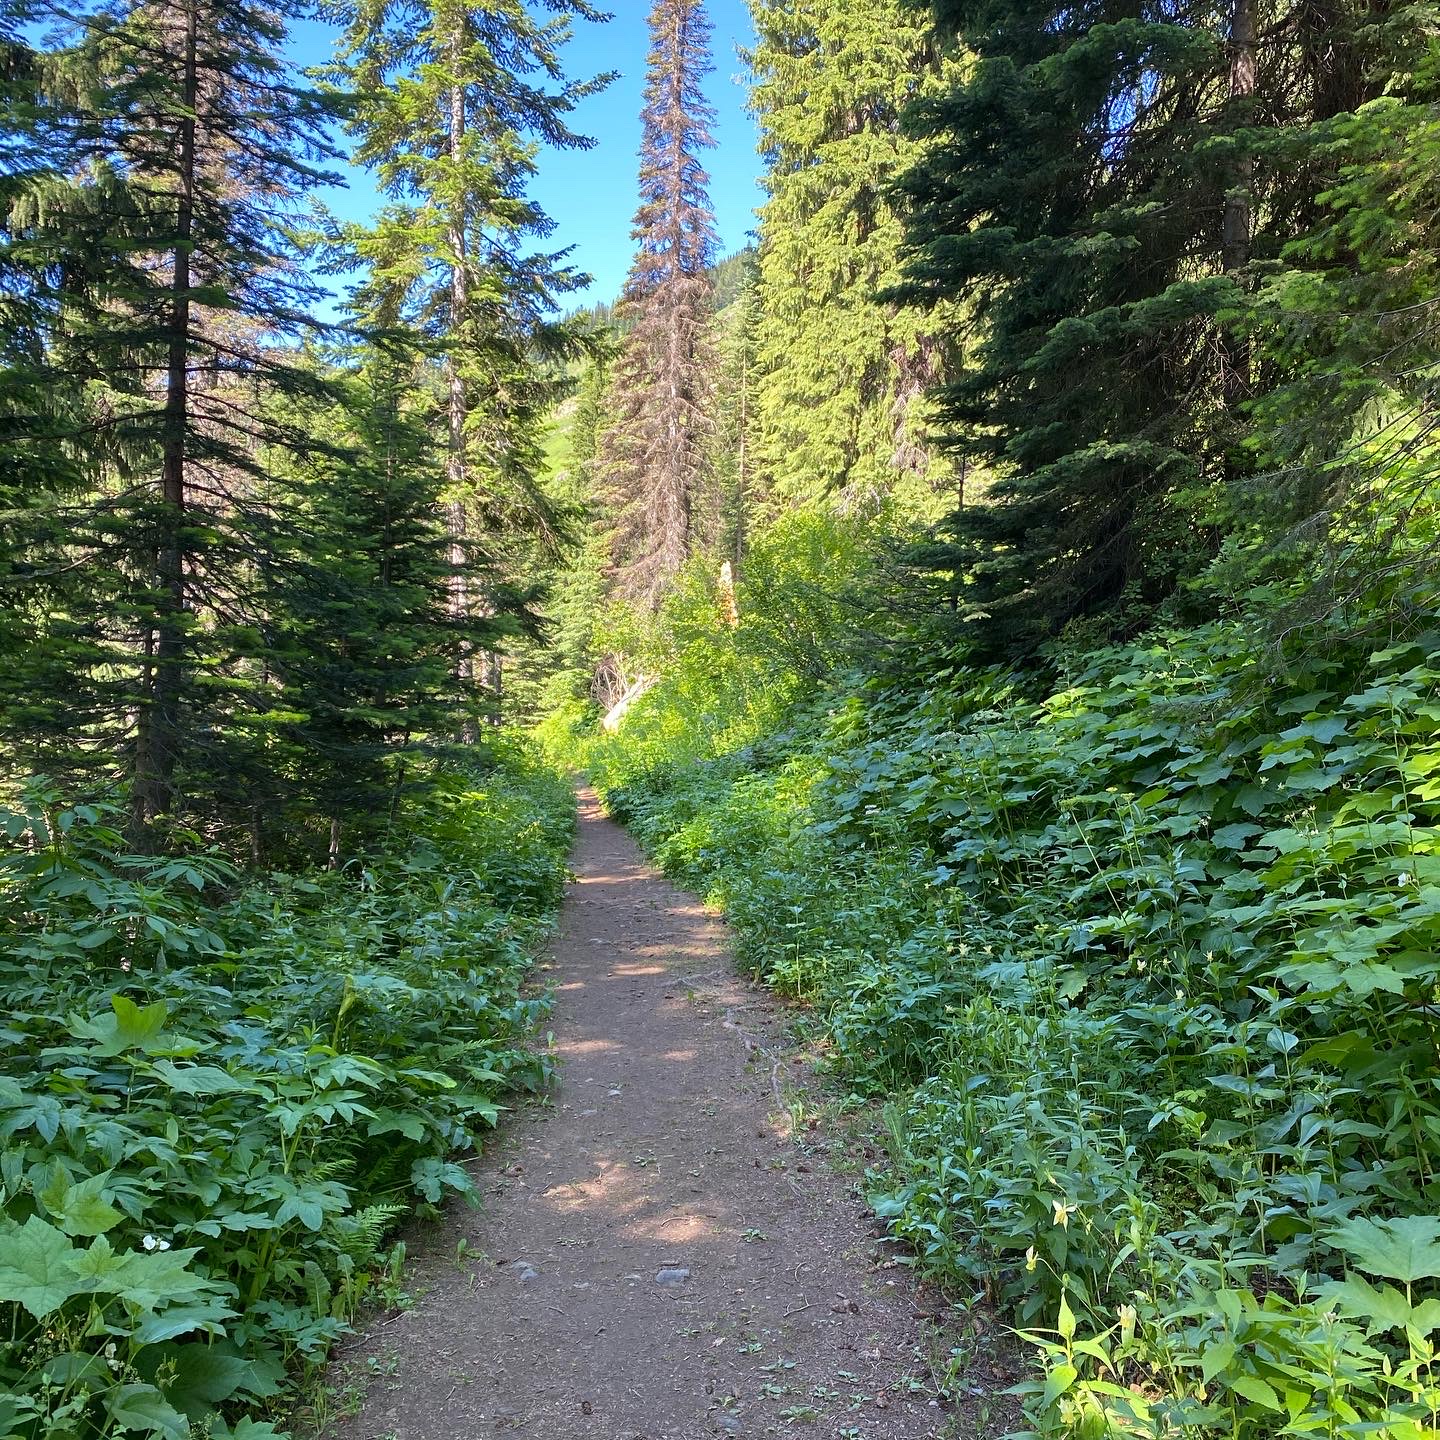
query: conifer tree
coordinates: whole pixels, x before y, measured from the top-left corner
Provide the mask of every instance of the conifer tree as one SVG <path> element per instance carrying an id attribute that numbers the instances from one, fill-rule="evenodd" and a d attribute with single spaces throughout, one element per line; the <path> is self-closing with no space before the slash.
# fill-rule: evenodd
<path id="1" fill-rule="evenodd" d="M 266 661 L 275 681 L 276 734 L 289 766 L 285 811 L 302 824 L 307 813 L 327 819 L 330 862 L 336 863 L 348 828 L 363 836 L 388 815 L 420 751 L 459 732 L 459 716 L 473 699 L 459 683 L 457 657 L 475 645 L 482 620 L 457 623 L 451 612 L 449 546 L 441 500 L 447 485 L 447 448 L 432 435 L 436 414 L 424 373 L 428 362 L 398 339 L 350 347 L 334 400 L 295 416 L 297 425 L 334 436 L 339 447 L 286 458 L 288 500 L 282 532 L 276 536 L 263 631 Z"/>
<path id="2" fill-rule="evenodd" d="M 114 758 L 120 734 L 134 719 L 128 749 L 135 840 L 155 844 L 153 824 L 204 786 L 199 773 L 228 771 L 224 750 L 239 737 L 225 718 L 241 701 L 225 631 L 251 619 L 244 593 L 255 558 L 250 513 L 264 447 L 296 439 L 270 423 L 258 395 L 308 389 L 314 377 L 293 363 L 286 344 L 311 328 L 305 313 L 318 291 L 296 268 L 286 218 L 322 174 L 331 104 L 298 81 L 280 56 L 290 3 L 259 11 L 239 0 L 107 0 L 65 12 L 65 40 L 38 67 L 37 91 L 56 149 L 53 175 L 32 177 L 8 197 L 9 253 L 26 265 L 25 300 L 43 320 L 44 391 L 14 406 L 8 425 L 25 442 L 73 459 L 85 483 L 60 532 L 34 537 L 22 567 L 35 579 L 58 572 L 86 578 L 91 650 L 66 649 L 75 628 L 62 608 L 43 653 L 77 670 L 69 689 L 94 703 L 71 732 L 71 746 Z M 83 395 L 86 411 L 61 414 L 48 396 Z"/>
<path id="3" fill-rule="evenodd" d="M 605 19 L 585 0 L 553 0 L 551 20 L 538 19 L 521 0 L 476 7 L 463 0 L 430 0 L 414 6 L 391 0 L 363 0 L 336 10 L 347 26 L 339 73 L 358 98 L 352 122 L 359 161 L 373 166 L 390 204 L 371 231 L 351 230 L 349 240 L 372 268 L 364 302 L 373 313 L 414 325 L 444 356 L 449 484 L 445 500 L 451 544 L 451 598 L 457 624 L 490 614 L 496 643 L 514 621 L 501 615 L 504 589 L 513 581 L 503 548 L 505 534 L 524 528 L 552 533 L 555 521 L 535 480 L 542 423 L 558 392 L 542 363 L 573 351 L 577 338 L 554 318 L 555 299 L 584 283 L 562 254 L 530 253 L 526 247 L 550 234 L 554 225 L 526 192 L 535 171 L 536 142 L 560 148 L 587 148 L 594 143 L 570 130 L 566 118 L 581 99 L 609 83 L 610 76 L 567 82 L 558 57 L 572 18 Z M 474 679 L 474 655 L 459 662 L 465 679 Z M 492 689 L 499 683 L 492 657 Z"/>
<path id="4" fill-rule="evenodd" d="M 57 298 L 49 268 L 33 248 L 25 213 L 45 190 L 64 187 L 55 165 L 55 139 L 40 90 L 41 54 L 22 36 L 29 8 L 9 0 L 0 7 L 0 656 L 0 721 L 12 754 L 24 765 L 40 769 L 48 759 L 48 700 L 61 676 L 45 665 L 47 618 L 58 616 L 75 587 L 72 576 L 61 577 L 42 557 L 57 555 L 62 538 L 59 510 L 85 486 L 85 472 L 62 447 L 67 412 L 77 409 L 77 385 L 58 383 L 48 359 Z"/>
<path id="5" fill-rule="evenodd" d="M 1206 583 L 1221 593 L 1299 569 L 1316 600 L 1328 605 L 1339 556 L 1372 586 L 1382 573 L 1405 570 L 1424 528 L 1418 518 L 1428 509 L 1437 429 L 1435 296 L 1440 286 L 1440 233 L 1431 188 L 1440 149 L 1435 103 L 1440 68 L 1423 29 L 1397 20 L 1386 26 L 1381 48 L 1391 79 L 1385 100 L 1316 120 L 1304 141 L 1338 173 L 1314 219 L 1255 283 L 1243 330 L 1231 342 L 1246 371 L 1263 382 L 1252 386 L 1248 446 L 1264 483 L 1235 487 L 1224 512 L 1227 551 Z M 1423 594 L 1429 582 L 1413 574 L 1395 589 L 1397 611 L 1412 603 L 1409 586 L 1417 578 Z"/>
<path id="6" fill-rule="evenodd" d="M 651 606 L 691 552 L 698 495 L 704 482 L 713 286 L 709 272 L 718 242 L 701 153 L 713 144 L 714 111 L 703 96 L 702 81 L 710 71 L 711 24 L 700 0 L 658 0 L 648 17 L 651 33 L 640 151 L 640 200 L 633 233 L 639 247 L 622 297 L 622 318 L 629 327 L 614 368 L 609 425 L 602 444 L 603 471 L 614 515 L 612 559 L 616 589 Z"/>
<path id="7" fill-rule="evenodd" d="M 823 0 L 756 0 L 752 7 L 759 42 L 748 58 L 754 75 L 751 107 L 760 125 L 768 195 L 760 221 L 760 307 L 757 349 L 755 461 L 781 499 L 792 502 L 831 493 L 843 505 L 874 504 L 910 476 L 925 480 L 935 467 L 927 439 L 923 393 L 937 379 L 938 338 L 949 322 L 943 312 L 929 316 L 880 300 L 879 292 L 900 280 L 901 222 L 888 196 L 893 180 L 920 157 L 923 146 L 901 134 L 901 113 L 916 98 L 937 96 L 960 76 L 959 61 L 940 51 L 929 18 L 904 0 L 853 0 L 842 7 Z"/>
<path id="8" fill-rule="evenodd" d="M 1223 55 L 1214 20 L 1178 25 L 1160 4 L 1135 14 L 1101 0 L 1051 19 L 1014 0 L 945 5 L 944 14 L 977 57 L 973 71 L 946 96 L 918 105 L 916 132 L 935 144 L 904 181 L 913 202 L 911 298 L 973 298 L 985 329 L 979 352 L 941 393 L 942 414 L 955 454 L 998 471 L 1000 503 L 966 508 L 951 519 L 958 543 L 949 560 L 963 608 L 1001 643 L 1023 646 L 1076 617 L 1122 605 L 1152 604 L 1170 590 L 1191 546 L 1191 516 L 1174 510 L 1168 499 L 1207 482 L 1205 409 L 1187 401 L 1208 393 L 1215 349 L 1205 341 L 1217 311 L 1235 298 L 1233 284 L 1197 261 L 1209 245 L 1217 260 L 1225 189 L 1219 167 L 1198 158 L 1223 98 Z"/>
<path id="9" fill-rule="evenodd" d="M 950 372 L 938 398 L 949 449 L 996 472 L 993 502 L 954 512 L 922 560 L 982 651 L 1019 653 L 1076 621 L 1107 635 L 1132 631 L 1212 561 L 1230 494 L 1238 494 L 1250 463 L 1241 447 L 1249 409 L 1272 383 L 1240 341 L 1257 278 L 1274 272 L 1287 247 L 1314 223 L 1335 172 L 1323 127 L 1406 78 L 1405 46 L 1383 37 L 1415 27 L 1361 7 L 1236 0 L 1183 8 L 1091 2 L 1059 12 L 1026 0 L 939 0 L 941 26 L 976 58 L 947 94 L 916 102 L 911 132 L 932 146 L 906 177 L 912 262 L 899 294 L 922 304 L 967 300 L 975 304 L 984 339 L 969 363 Z"/>
<path id="10" fill-rule="evenodd" d="M 750 516 L 758 507 L 761 489 L 755 447 L 758 368 L 757 344 L 761 315 L 758 275 L 753 251 L 741 256 L 745 266 L 742 288 L 716 317 L 713 351 L 715 383 L 706 465 L 708 479 L 698 532 L 704 548 L 738 566 L 745 556 Z"/>
<path id="11" fill-rule="evenodd" d="M 602 345 L 581 375 L 575 393 L 556 414 L 556 425 L 563 428 L 569 455 L 550 479 L 550 495 L 566 522 L 568 544 L 559 566 L 550 556 L 539 557 L 548 581 L 544 608 L 546 625 L 539 642 L 528 649 L 521 667 L 528 678 L 528 692 L 522 697 L 542 713 L 589 698 L 597 662 L 597 635 L 602 627 L 608 535 L 600 501 L 599 444 L 609 380 L 610 357 L 608 345 Z"/>

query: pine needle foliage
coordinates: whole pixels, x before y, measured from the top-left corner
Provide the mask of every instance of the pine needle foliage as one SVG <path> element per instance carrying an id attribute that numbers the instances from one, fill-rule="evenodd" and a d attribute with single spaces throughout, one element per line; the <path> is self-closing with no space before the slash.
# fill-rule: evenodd
<path id="1" fill-rule="evenodd" d="M 1244 444 L 1247 409 L 1276 383 L 1271 358 L 1239 338 L 1258 283 L 1283 265 L 1287 246 L 1313 225 L 1336 170 L 1323 127 L 1406 80 L 1417 17 L 1382 22 L 1358 6 L 1323 15 L 1292 4 L 1085 5 L 1060 12 L 1005 0 L 940 4 L 940 27 L 974 56 L 973 66 L 945 95 L 920 100 L 911 113 L 912 134 L 933 146 L 906 178 L 910 254 L 908 279 L 895 293 L 913 303 L 973 301 L 984 337 L 971 361 L 948 374 L 938 402 L 950 451 L 996 471 L 995 503 L 957 510 L 924 560 L 981 654 L 1021 654 L 1074 621 L 1090 622 L 1099 636 L 1130 633 L 1211 560 L 1224 532 L 1226 496 L 1254 467 Z"/>
<path id="2" fill-rule="evenodd" d="M 606 18 L 584 0 L 556 0 L 539 13 L 519 0 L 482 7 L 446 0 L 414 6 L 388 0 L 334 6 L 346 30 L 334 76 L 353 93 L 350 122 L 359 161 L 372 167 L 389 204 L 372 227 L 350 227 L 341 238 L 370 271 L 356 298 L 362 311 L 381 324 L 404 323 L 435 347 L 444 370 L 449 481 L 445 500 L 453 566 L 452 611 L 462 625 L 481 615 L 493 621 L 497 639 L 534 625 L 530 606 L 517 581 L 517 537 L 528 532 L 553 545 L 560 523 L 537 480 L 545 419 L 563 387 L 563 360 L 581 348 L 580 332 L 557 319 L 558 299 L 586 283 L 564 253 L 532 249 L 552 235 L 554 224 L 528 193 L 539 146 L 586 150 L 593 142 L 568 124 L 576 104 L 608 85 L 611 75 L 567 80 L 559 58 L 573 19 L 596 21 Z M 499 690 L 499 663 L 490 649 L 489 688 Z M 474 679 L 475 657 L 459 662 L 464 678 Z"/>
<path id="3" fill-rule="evenodd" d="M 33 654 L 40 665 L 71 668 L 82 709 L 81 744 L 60 740 L 69 725 L 36 709 L 13 710 L 20 731 L 56 743 L 62 765 L 83 753 L 126 758 L 136 844 L 158 844 L 161 818 L 181 815 L 211 775 L 228 769 L 235 730 L 222 722 L 245 688 L 232 666 L 231 632 L 250 623 L 242 579 L 259 562 L 254 517 L 263 448 L 296 446 L 300 438 L 271 419 L 256 395 L 316 393 L 316 374 L 294 357 L 320 291 L 299 269 L 288 223 L 325 172 L 333 107 L 279 57 L 292 4 L 260 10 L 234 0 L 189 0 L 177 5 L 115 0 L 64 11 L 47 52 L 34 60 L 29 122 L 54 143 L 53 160 L 9 179 L 6 230 L 14 293 L 32 321 L 29 365 L 10 372 L 8 428 L 20 454 L 61 458 L 56 474 L 69 494 L 60 524 L 23 527 L 7 550 L 22 575 L 71 577 L 65 598 L 51 592 Z"/>
<path id="4" fill-rule="evenodd" d="M 901 132 L 901 116 L 910 102 L 942 93 L 960 77 L 961 61 L 938 45 L 928 16 L 899 0 L 858 0 L 841 7 L 821 0 L 759 0 L 752 7 L 759 41 L 748 57 L 753 76 L 750 107 L 759 123 L 768 197 L 761 211 L 753 459 L 778 507 L 828 494 L 842 506 L 874 507 L 911 478 L 924 483 L 941 477 L 929 441 L 924 393 L 939 379 L 939 360 L 956 319 L 942 311 L 929 315 L 879 300 L 879 292 L 899 281 L 902 224 L 889 192 L 896 178 L 920 159 L 924 146 Z"/>

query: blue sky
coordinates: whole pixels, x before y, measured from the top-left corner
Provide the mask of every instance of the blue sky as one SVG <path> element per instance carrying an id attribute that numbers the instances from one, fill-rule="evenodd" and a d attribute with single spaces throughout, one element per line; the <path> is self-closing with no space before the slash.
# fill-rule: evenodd
<path id="1" fill-rule="evenodd" d="M 556 223 L 553 248 L 573 247 L 576 263 L 595 277 L 591 290 L 573 303 L 616 298 L 631 262 L 630 226 L 637 202 L 636 179 L 649 0 L 609 0 L 616 17 L 605 26 L 578 22 L 567 55 L 567 73 L 576 79 L 615 69 L 621 75 L 607 91 L 586 101 L 575 113 L 572 127 L 597 139 L 589 152 L 545 152 L 533 194 Z M 754 34 L 745 0 L 710 0 L 709 9 L 714 24 L 715 72 L 707 82 L 707 93 L 718 111 L 717 148 L 707 156 L 719 228 L 725 253 L 742 248 L 755 223 L 754 209 L 762 201 L 754 124 L 747 114 L 737 46 L 753 44 Z M 364 218 L 375 208 L 376 198 L 365 174 L 355 172 L 345 193 L 326 195 L 331 207 L 347 218 Z M 292 55 L 303 66 L 327 60 L 330 35 L 321 25 L 306 25 L 293 35 Z"/>

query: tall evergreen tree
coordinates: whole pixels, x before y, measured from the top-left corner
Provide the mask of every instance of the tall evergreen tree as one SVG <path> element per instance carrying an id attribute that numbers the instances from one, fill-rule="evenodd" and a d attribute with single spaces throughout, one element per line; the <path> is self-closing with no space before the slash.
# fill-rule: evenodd
<path id="1" fill-rule="evenodd" d="M 1254 279 L 1277 263 L 1287 242 L 1305 231 L 1332 171 L 1311 126 L 1358 105 L 1392 81 L 1360 58 L 1384 23 L 1361 8 L 1235 0 L 1201 6 L 1086 4 L 1059 12 L 1025 0 L 946 0 L 936 6 L 943 28 L 977 58 L 946 95 L 916 103 L 912 133 L 933 146 L 906 178 L 913 256 L 904 295 L 925 304 L 963 299 L 976 304 L 984 338 L 972 363 L 951 374 L 939 400 L 951 450 L 996 471 L 995 502 L 958 511 L 926 559 L 976 639 L 991 649 L 1023 649 L 1074 620 L 1093 616 L 1109 632 L 1137 625 L 1211 558 L 1224 488 L 1244 479 L 1243 410 L 1268 383 L 1230 331 L 1228 317 L 1246 310 Z"/>
<path id="2" fill-rule="evenodd" d="M 357 97 L 353 121 L 358 160 L 374 167 L 389 205 L 371 232 L 351 231 L 350 240 L 373 270 L 364 303 L 375 316 L 413 324 L 444 356 L 449 484 L 446 499 L 452 558 L 452 605 L 457 621 L 490 614 L 496 644 L 516 618 L 500 615 L 508 574 L 502 536 L 518 527 L 551 531 L 555 521 L 535 480 L 541 428 L 556 392 L 540 363 L 573 350 L 577 337 L 555 319 L 555 299 L 585 282 L 561 254 L 530 253 L 526 246 L 551 234 L 554 225 L 527 193 L 539 141 L 556 148 L 588 148 L 592 142 L 570 130 L 566 119 L 579 101 L 612 78 L 567 82 L 558 57 L 572 18 L 605 19 L 585 0 L 551 0 L 552 19 L 540 20 L 522 0 L 476 7 L 464 0 L 364 0 L 336 9 L 347 25 L 339 73 Z M 474 656 L 460 662 L 466 678 L 473 678 Z"/>
<path id="3" fill-rule="evenodd" d="M 8 0 L 0 8 L 0 655 L 0 723 L 12 753 L 25 766 L 45 765 L 56 727 L 47 723 L 63 675 L 46 664 L 47 617 L 57 617 L 78 587 L 52 563 L 63 538 L 62 507 L 85 489 L 86 472 L 64 445 L 64 435 L 83 408 L 79 381 L 61 379 L 51 362 L 50 345 L 59 306 L 58 277 L 32 242 L 38 227 L 31 218 L 46 193 L 64 192 L 66 183 L 58 168 L 56 137 L 41 91 L 42 56 L 23 36 L 30 7 Z"/>
<path id="4" fill-rule="evenodd" d="M 564 460 L 558 458 L 547 485 L 554 504 L 565 518 L 568 542 L 559 565 L 549 554 L 536 557 L 547 578 L 544 634 L 521 655 L 518 668 L 524 679 L 510 691 L 512 698 L 530 706 L 532 713 L 547 713 L 564 705 L 589 698 L 597 664 L 597 635 L 603 627 L 608 533 L 602 510 L 598 450 L 608 384 L 610 359 L 608 343 L 603 345 L 588 363 L 574 393 L 554 414 L 554 436 Z"/>
<path id="5" fill-rule="evenodd" d="M 700 0 L 658 0 L 648 17 L 651 32 L 640 157 L 640 202 L 633 232 L 639 248 L 622 297 L 622 317 L 630 327 L 614 366 L 610 425 L 602 441 L 603 469 L 614 512 L 613 561 L 616 587 L 624 594 L 652 605 L 691 551 L 698 494 L 704 482 L 713 285 L 709 271 L 718 244 L 701 152 L 713 145 L 714 111 L 703 96 L 702 81 L 710 71 L 711 24 Z"/>
<path id="6" fill-rule="evenodd" d="M 714 351 L 715 382 L 711 424 L 707 442 L 705 502 L 700 509 L 698 532 L 705 549 L 736 564 L 744 560 L 750 516 L 757 508 L 760 491 L 755 445 L 758 369 L 757 346 L 761 315 L 758 275 L 753 252 L 745 252 L 742 287 L 716 317 Z"/>
<path id="7" fill-rule="evenodd" d="M 960 62 L 939 48 L 929 18 L 903 0 L 854 0 L 840 7 L 822 0 L 753 0 L 758 43 L 749 58 L 754 77 L 751 106 L 760 126 L 768 195 L 760 219 L 760 319 L 757 336 L 755 462 L 783 502 L 830 494 L 847 505 L 875 503 L 908 477 L 931 478 L 936 467 L 928 441 L 923 393 L 937 380 L 940 339 L 948 324 L 944 311 L 928 316 L 879 299 L 879 291 L 900 280 L 901 221 L 888 196 L 895 178 L 923 154 L 923 144 L 900 133 L 904 107 L 918 98 L 934 98 L 960 77 Z"/>
<path id="8" fill-rule="evenodd" d="M 1440 351 L 1434 324 L 1435 295 L 1440 284 L 1440 235 L 1431 185 L 1440 149 L 1435 107 L 1438 68 L 1421 32 L 1397 23 L 1387 28 L 1382 49 L 1398 81 L 1384 100 L 1316 122 L 1308 138 L 1338 172 L 1313 223 L 1286 246 L 1282 260 L 1258 278 L 1235 347 L 1249 372 L 1259 377 L 1249 409 L 1255 483 L 1235 487 L 1224 512 L 1225 550 L 1205 584 L 1222 595 L 1264 579 L 1304 577 L 1308 605 L 1333 603 L 1363 574 L 1370 607 L 1377 607 L 1379 576 L 1394 574 L 1396 614 L 1373 619 L 1389 627 L 1410 606 L 1428 607 L 1434 548 L 1426 533 L 1440 422 L 1433 374 Z M 1344 571 L 1350 575 L 1337 595 L 1331 585 Z M 1396 51 L 1397 44 L 1411 50 L 1409 64 Z"/>
<path id="9" fill-rule="evenodd" d="M 62 46 L 39 63 L 37 89 L 56 150 L 53 176 L 33 177 L 8 198 L 8 254 L 26 268 L 25 299 L 42 320 L 47 394 L 83 394 L 85 410 L 60 414 L 46 393 L 14 406 L 7 425 L 22 443 L 74 457 L 86 480 L 61 532 L 38 538 L 22 565 L 36 582 L 55 572 L 91 577 L 88 624 L 101 650 L 65 652 L 66 611 L 40 650 L 80 669 L 70 688 L 97 701 L 71 730 L 71 745 L 114 755 L 119 732 L 134 717 L 128 752 L 136 840 L 149 843 L 156 818 L 180 812 L 202 769 L 222 774 L 231 732 L 218 716 L 238 703 L 225 629 L 250 620 L 243 595 L 254 552 L 250 513 L 264 446 L 296 439 L 270 422 L 256 395 L 309 388 L 314 380 L 285 347 L 310 326 L 305 313 L 318 292 L 296 267 L 285 224 L 331 152 L 325 133 L 333 112 L 280 58 L 290 3 L 259 10 L 237 0 L 108 0 L 66 12 Z"/>
<path id="10" fill-rule="evenodd" d="M 306 815 L 326 818 L 331 864 L 338 860 L 347 828 L 364 837 L 389 815 L 419 756 L 456 735 L 473 697 L 459 681 L 457 658 L 478 641 L 482 620 L 457 621 L 451 612 L 449 543 L 441 502 L 447 486 L 447 449 L 434 438 L 435 405 L 424 377 L 431 362 L 396 341 L 350 347 L 334 399 L 295 417 L 307 430 L 327 432 L 343 446 L 284 459 L 289 502 L 275 544 L 262 629 L 265 659 L 274 687 L 272 728 L 289 770 L 285 811 L 302 833 Z"/>

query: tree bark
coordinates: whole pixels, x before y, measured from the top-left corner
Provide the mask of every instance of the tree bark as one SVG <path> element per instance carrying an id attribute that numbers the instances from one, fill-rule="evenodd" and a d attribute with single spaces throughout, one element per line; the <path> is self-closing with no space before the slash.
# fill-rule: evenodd
<path id="1" fill-rule="evenodd" d="M 1242 270 L 1249 264 L 1252 244 L 1254 159 L 1243 147 L 1233 162 L 1226 194 L 1222 234 L 1222 269 L 1227 273 Z M 1233 0 L 1230 42 L 1229 95 L 1232 126 L 1248 125 L 1256 91 L 1256 69 L 1254 0 Z M 1227 410 L 1233 415 L 1249 392 L 1249 347 L 1242 339 L 1228 333 L 1224 342 L 1223 394 Z"/>
<path id="2" fill-rule="evenodd" d="M 148 847 L 153 820 L 173 809 L 175 772 L 180 748 L 186 606 L 185 561 L 186 483 L 192 309 L 191 294 L 195 196 L 198 92 L 198 0 L 189 0 L 184 9 L 182 103 L 179 136 L 177 214 L 168 323 L 167 386 L 163 415 L 161 501 L 155 563 L 155 581 L 159 601 L 148 687 L 139 711 L 132 804 L 133 837 L 141 847 Z"/>

